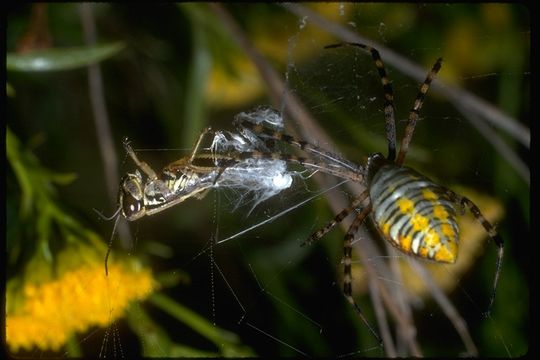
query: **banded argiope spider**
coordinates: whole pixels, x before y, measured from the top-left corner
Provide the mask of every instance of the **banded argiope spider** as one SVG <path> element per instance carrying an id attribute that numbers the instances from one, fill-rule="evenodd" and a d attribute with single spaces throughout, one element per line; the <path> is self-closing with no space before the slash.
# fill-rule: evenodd
<path id="1" fill-rule="evenodd" d="M 343 293 L 372 334 L 380 341 L 379 336 L 367 321 L 352 296 L 352 276 L 351 272 L 352 246 L 353 238 L 368 215 L 372 215 L 381 236 L 402 252 L 422 258 L 444 263 L 455 263 L 458 253 L 459 229 L 456 221 L 457 211 L 464 212 L 467 208 L 484 228 L 498 248 L 498 255 L 493 283 L 486 314 L 490 312 L 494 299 L 502 265 L 504 250 L 503 241 L 497 234 L 493 226 L 486 220 L 477 206 L 469 199 L 439 185 L 412 169 L 403 166 L 425 96 L 432 81 L 441 67 L 442 59 L 437 60 L 421 85 L 409 115 L 406 126 L 396 158 L 396 130 L 393 100 L 393 89 L 378 51 L 370 46 L 358 43 L 341 43 L 325 47 L 332 48 L 344 46 L 360 47 L 370 53 L 378 72 L 383 88 L 386 137 L 388 144 L 388 154 L 386 158 L 380 153 L 375 153 L 370 155 L 365 166 L 355 166 L 358 170 L 357 179 L 349 178 L 352 182 L 360 178 L 366 189 L 322 228 L 311 235 L 303 245 L 312 243 L 322 237 L 351 214 L 356 213 L 354 218 L 345 235 L 343 261 Z M 241 121 L 242 127 L 249 127 L 261 136 L 283 141 L 320 157 L 319 149 L 308 143 L 288 135 L 273 131 L 247 121 Z"/>

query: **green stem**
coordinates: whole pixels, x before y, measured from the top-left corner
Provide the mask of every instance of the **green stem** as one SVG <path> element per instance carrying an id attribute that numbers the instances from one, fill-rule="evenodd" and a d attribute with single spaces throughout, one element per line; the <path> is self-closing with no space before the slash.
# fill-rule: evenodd
<path id="1" fill-rule="evenodd" d="M 227 331 L 219 328 L 212 324 L 202 317 L 168 297 L 160 293 L 153 293 L 148 300 L 155 305 L 187 325 L 195 331 L 212 341 L 217 346 L 220 348 L 226 343 L 238 343 L 239 340 L 236 334 Z"/>

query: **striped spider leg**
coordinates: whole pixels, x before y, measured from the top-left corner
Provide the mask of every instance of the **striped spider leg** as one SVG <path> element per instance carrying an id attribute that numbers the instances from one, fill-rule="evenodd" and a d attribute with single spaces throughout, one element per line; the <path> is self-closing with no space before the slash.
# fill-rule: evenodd
<path id="1" fill-rule="evenodd" d="M 334 153 L 328 151 L 308 142 L 282 132 L 264 125 L 260 119 L 281 117 L 277 110 L 265 106 L 261 106 L 248 113 L 243 112 L 235 116 L 234 123 L 241 133 L 245 133 L 246 130 L 251 132 L 263 140 L 275 140 L 283 142 L 298 148 L 311 155 L 310 161 L 320 163 L 321 171 L 343 178 L 358 182 L 362 181 L 361 175 L 364 171 L 362 167 L 349 161 Z M 307 158 L 297 157 L 288 153 L 289 158 L 285 158 L 283 153 L 281 157 L 286 161 L 296 162 L 301 164 L 303 159 L 307 163 Z M 279 157 L 276 152 L 276 157 Z"/>
<path id="2" fill-rule="evenodd" d="M 345 179 L 358 182 L 362 181 L 363 177 L 363 168 L 345 159 L 338 155 L 325 150 L 317 146 L 284 133 L 278 130 L 272 129 L 260 123 L 254 122 L 257 117 L 279 116 L 277 110 L 265 106 L 261 106 L 248 113 L 243 112 L 235 116 L 234 123 L 240 133 L 251 133 L 267 143 L 271 140 L 275 140 L 285 142 L 300 149 L 313 156 L 309 157 L 298 156 L 285 152 L 268 150 L 264 151 L 251 151 L 238 154 L 241 159 L 256 158 L 279 160 L 289 163 L 296 163 L 307 169 L 315 171 L 319 171 Z"/>

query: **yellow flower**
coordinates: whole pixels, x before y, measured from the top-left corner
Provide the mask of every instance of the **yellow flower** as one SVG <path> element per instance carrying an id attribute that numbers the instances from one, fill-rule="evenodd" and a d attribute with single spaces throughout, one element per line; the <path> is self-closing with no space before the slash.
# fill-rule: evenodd
<path id="1" fill-rule="evenodd" d="M 103 260 L 96 257 L 94 262 L 87 262 L 76 268 L 65 271 L 56 278 L 40 283 L 25 282 L 19 290 L 23 295 L 18 297 L 12 290 L 7 292 L 6 339 L 12 352 L 22 349 L 30 350 L 34 347 L 44 350 L 58 351 L 75 332 L 83 332 L 94 326 L 106 327 L 124 314 L 126 308 L 130 302 L 143 300 L 155 290 L 156 284 L 149 270 L 138 265 L 134 262 L 110 262 L 108 277 L 104 272 Z M 18 301 L 16 305 L 9 303 Z"/>

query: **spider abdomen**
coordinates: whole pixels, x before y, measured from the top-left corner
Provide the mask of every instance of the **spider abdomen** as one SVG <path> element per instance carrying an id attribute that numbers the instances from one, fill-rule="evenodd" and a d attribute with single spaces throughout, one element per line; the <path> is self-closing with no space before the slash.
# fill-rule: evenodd
<path id="1" fill-rule="evenodd" d="M 456 222 L 456 210 L 445 189 L 410 168 L 388 164 L 381 167 L 371 180 L 370 197 L 373 209 L 373 216 L 378 227 L 383 235 L 390 243 L 406 253 L 440 262 L 455 263 L 457 255 L 459 229 Z"/>

